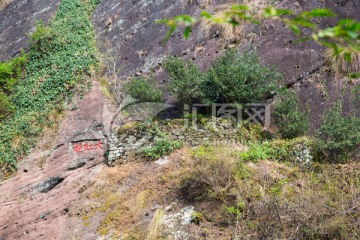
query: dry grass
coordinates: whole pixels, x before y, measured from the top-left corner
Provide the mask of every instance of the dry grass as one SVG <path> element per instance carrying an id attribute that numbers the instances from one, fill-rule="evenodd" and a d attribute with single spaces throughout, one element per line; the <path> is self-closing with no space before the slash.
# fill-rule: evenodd
<path id="1" fill-rule="evenodd" d="M 86 199 L 90 199 L 89 203 L 84 206 L 81 212 L 85 225 L 89 225 L 96 213 L 102 213 L 103 217 L 97 229 L 97 233 L 101 236 L 110 236 L 117 240 L 119 236 L 127 236 L 123 239 L 155 239 L 159 231 L 161 215 L 163 214 L 162 209 L 149 210 L 150 206 L 161 205 L 170 188 L 178 183 L 186 165 L 180 166 L 175 162 L 157 168 L 154 164 L 150 165 L 146 163 L 131 163 L 106 169 L 101 172 L 89 186 L 89 190 L 86 194 Z M 145 225 L 139 225 L 135 224 L 144 221 Z M 177 156 L 181 153 L 172 154 Z"/>
<path id="2" fill-rule="evenodd" d="M 202 31 L 206 33 L 207 34 L 209 34 L 212 30 L 219 31 L 220 33 L 221 38 L 226 42 L 237 42 L 241 40 L 244 36 L 244 32 L 243 32 L 245 24 L 245 21 L 240 19 L 236 17 L 233 18 L 240 24 L 238 26 L 234 26 L 230 24 L 226 23 L 214 23 L 213 21 L 207 20 L 203 20 L 201 24 Z M 213 12 L 213 17 L 219 19 L 223 19 L 225 15 L 225 11 L 233 4 L 222 4 L 224 5 L 216 6 L 212 7 L 211 12 Z"/>
<path id="3" fill-rule="evenodd" d="M 12 2 L 14 0 L 0 0 L 0 11 L 5 8 L 8 4 Z"/>
<path id="4" fill-rule="evenodd" d="M 257 36 L 256 34 L 251 32 L 247 32 L 247 27 L 248 25 L 246 21 L 235 16 L 231 16 L 235 21 L 239 23 L 237 26 L 232 25 L 228 23 L 221 22 L 217 23 L 209 20 L 203 20 L 201 26 L 204 33 L 209 34 L 212 30 L 219 31 L 222 39 L 227 43 L 237 43 L 243 39 L 248 39 L 252 42 Z M 249 13 L 256 17 L 266 5 L 267 3 L 266 1 L 254 0 L 256 1 L 242 0 L 234 1 L 233 2 L 219 5 L 209 6 L 207 10 L 212 13 L 215 19 L 224 19 L 227 10 L 232 6 L 237 4 L 249 6 Z"/>
<path id="5" fill-rule="evenodd" d="M 161 209 L 157 209 L 154 214 L 153 218 L 149 226 L 148 233 L 146 240 L 155 240 L 159 239 L 160 232 L 161 228 L 161 221 L 164 214 L 164 211 Z"/>
<path id="6" fill-rule="evenodd" d="M 287 164 L 264 160 L 257 163 L 249 163 L 239 162 L 238 151 L 224 146 L 208 146 L 195 149 L 183 149 L 172 154 L 168 164 L 161 166 L 145 163 L 131 163 L 106 169 L 97 176 L 85 197 L 91 201 L 84 207 L 83 220 L 89 223 L 96 212 L 101 212 L 104 216 L 98 228 L 98 234 L 116 239 L 121 235 L 126 239 L 161 239 L 161 220 L 164 213 L 161 206 L 165 206 L 173 202 L 175 198 L 192 200 L 191 204 L 205 217 L 199 225 L 192 224 L 189 229 L 190 236 L 197 236 L 201 239 L 215 239 L 219 232 L 233 232 L 232 236 L 241 236 L 245 239 L 357 239 L 360 235 L 359 227 L 360 213 L 360 164 L 355 162 L 345 165 L 324 165 L 314 164 L 306 170 Z"/>
<path id="7" fill-rule="evenodd" d="M 337 76 L 341 74 L 356 73 L 360 71 L 360 52 L 349 51 L 351 50 L 346 48 L 340 50 L 340 53 L 338 54 L 335 53 L 334 49 L 330 48 L 328 48 L 325 53 L 325 56 L 326 62 L 330 68 L 333 73 Z M 349 63 L 344 57 L 345 53 L 350 53 L 350 57 L 351 61 Z"/>
<path id="8" fill-rule="evenodd" d="M 186 200 L 193 201 L 210 197 L 224 202 L 228 196 L 230 189 L 235 186 L 235 180 L 234 176 L 236 172 L 236 163 L 238 159 L 238 151 L 224 147 L 220 147 L 206 146 L 208 147 L 199 146 L 193 154 L 193 160 L 190 166 L 191 172 L 182 180 L 180 191 L 181 197 L 185 197 Z"/>
<path id="9" fill-rule="evenodd" d="M 106 42 L 102 45 L 103 49 L 103 54 L 99 57 L 100 61 L 101 75 L 97 77 L 99 81 L 102 93 L 114 104 L 119 105 L 123 102 L 125 95 L 125 85 L 128 81 L 127 79 L 123 79 L 119 78 L 122 68 L 117 66 L 117 62 L 121 55 L 119 49 L 114 49 L 110 42 Z"/>
<path id="10" fill-rule="evenodd" d="M 210 149 L 203 151 L 195 151 L 195 158 L 189 174 L 184 179 L 179 191 L 181 196 L 190 197 L 194 204 L 202 204 L 214 198 L 218 200 L 218 205 L 224 204 L 229 207 L 221 219 L 210 221 L 227 221 L 226 215 L 232 216 L 231 225 L 236 228 L 234 235 L 241 236 L 247 239 L 357 239 L 360 235 L 359 226 L 360 214 L 360 167 L 359 163 L 352 163 L 348 165 L 314 165 L 309 169 L 305 170 L 270 161 L 262 161 L 258 163 L 234 164 L 234 152 L 224 151 L 220 148 L 215 151 Z M 204 210 L 204 215 L 213 215 L 214 208 Z"/>

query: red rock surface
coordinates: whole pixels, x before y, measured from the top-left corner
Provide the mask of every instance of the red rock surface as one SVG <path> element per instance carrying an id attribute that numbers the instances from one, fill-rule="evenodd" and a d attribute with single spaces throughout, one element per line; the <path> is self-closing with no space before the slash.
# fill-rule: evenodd
<path id="1" fill-rule="evenodd" d="M 81 192 L 81 188 L 99 171 L 104 167 L 104 151 L 106 147 L 104 138 L 92 142 L 87 139 L 103 138 L 103 111 L 105 100 L 99 89 L 98 83 L 94 81 L 92 89 L 83 99 L 76 103 L 76 109 L 67 111 L 57 133 L 48 136 L 44 135 L 36 148 L 20 165 L 19 171 L 12 177 L 0 183 L 0 239 L 69 239 L 68 237 L 64 238 L 64 234 L 69 234 L 69 218 L 68 213 L 70 208 L 79 204 L 77 200 Z M 97 143 L 99 140 L 103 142 L 102 146 L 104 149 L 99 149 L 76 154 L 73 150 L 74 141 L 81 143 Z M 49 190 L 51 182 L 47 185 L 43 182 L 53 177 L 61 182 Z M 99 132 L 98 137 L 88 132 L 93 129 Z M 47 149 L 43 150 L 48 145 Z"/>

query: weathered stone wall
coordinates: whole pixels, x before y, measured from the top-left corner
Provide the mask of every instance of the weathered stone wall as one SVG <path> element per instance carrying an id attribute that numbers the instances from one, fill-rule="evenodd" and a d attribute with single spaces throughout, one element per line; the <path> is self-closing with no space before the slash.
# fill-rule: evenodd
<path id="1" fill-rule="evenodd" d="M 240 151 L 247 151 L 248 147 L 244 146 L 251 141 L 256 139 L 249 139 L 249 135 L 261 135 L 262 131 L 260 126 L 252 125 L 253 131 L 243 126 L 233 126 L 230 122 L 221 120 L 207 121 L 203 124 L 199 124 L 190 126 L 181 119 L 167 121 L 157 122 L 153 122 L 146 127 L 142 126 L 134 122 L 130 122 L 122 126 L 118 130 L 112 137 L 108 154 L 108 166 L 116 165 L 128 162 L 142 159 L 141 154 L 141 150 L 147 147 L 151 147 L 154 143 L 154 138 L 166 133 L 166 138 L 170 141 L 179 141 L 188 146 L 195 147 L 200 145 L 229 146 Z M 311 140 L 307 138 L 299 138 L 291 140 L 280 140 L 272 142 L 270 145 L 274 152 L 272 155 L 279 157 L 278 161 L 288 161 L 301 166 L 305 166 L 314 160 L 314 154 Z"/>
<path id="2" fill-rule="evenodd" d="M 235 128 L 227 121 L 208 123 L 206 125 L 188 126 L 181 120 L 174 120 L 160 123 L 154 123 L 159 130 L 159 132 L 152 131 L 151 127 L 142 129 L 133 124 L 129 129 L 128 125 L 119 128 L 118 134 L 113 135 L 112 142 L 109 149 L 108 162 L 109 165 L 117 164 L 121 164 L 125 162 L 135 160 L 134 156 L 139 154 L 142 149 L 153 145 L 154 138 L 158 136 L 160 132 L 166 134 L 168 139 L 171 141 L 180 141 L 186 145 L 191 146 L 195 146 L 207 144 L 218 145 L 229 145 L 241 149 L 245 148 L 242 144 L 244 140 L 241 128 Z"/>

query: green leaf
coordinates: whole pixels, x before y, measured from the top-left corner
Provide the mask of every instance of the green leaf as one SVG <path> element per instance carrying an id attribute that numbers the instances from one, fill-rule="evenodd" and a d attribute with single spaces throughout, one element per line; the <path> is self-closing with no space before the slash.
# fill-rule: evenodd
<path id="1" fill-rule="evenodd" d="M 295 34 L 300 34 L 301 31 L 300 30 L 298 26 L 296 25 L 291 25 L 290 28 Z"/>
<path id="2" fill-rule="evenodd" d="M 186 40 L 188 38 L 191 31 L 191 27 L 190 26 L 186 26 L 188 27 L 185 27 L 183 34 L 183 36 Z"/>
<path id="3" fill-rule="evenodd" d="M 353 73 L 349 75 L 351 76 L 349 77 L 354 78 L 360 78 L 360 73 Z M 359 86 L 360 86 L 360 85 L 359 84 Z"/>
<path id="4" fill-rule="evenodd" d="M 299 38 L 294 41 L 294 43 L 298 43 L 305 42 L 311 40 L 311 38 L 309 37 L 301 37 L 303 38 Z"/>
<path id="5" fill-rule="evenodd" d="M 249 7 L 244 5 L 233 5 L 235 6 L 231 6 L 230 9 L 236 11 L 242 11 L 249 10 Z"/>
<path id="6" fill-rule="evenodd" d="M 310 11 L 311 16 L 316 17 L 333 17 L 337 16 L 329 9 L 321 8 L 315 8 Z"/>
<path id="7" fill-rule="evenodd" d="M 209 13 L 205 11 L 202 11 L 200 14 L 200 16 L 206 18 L 207 19 L 211 19 L 212 17 L 213 16 Z"/>
<path id="8" fill-rule="evenodd" d="M 351 61 L 351 54 L 349 53 L 345 53 L 344 55 L 344 59 L 348 62 L 350 63 Z"/>

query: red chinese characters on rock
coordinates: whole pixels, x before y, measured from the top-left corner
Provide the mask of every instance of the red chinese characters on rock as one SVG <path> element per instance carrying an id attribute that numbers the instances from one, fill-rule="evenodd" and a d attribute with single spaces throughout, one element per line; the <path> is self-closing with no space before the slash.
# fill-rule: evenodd
<path id="1" fill-rule="evenodd" d="M 76 143 L 73 147 L 73 151 L 76 153 L 99 150 L 103 149 L 102 144 L 103 143 L 99 140 L 96 144 L 92 144 L 87 142 L 83 143 Z"/>

